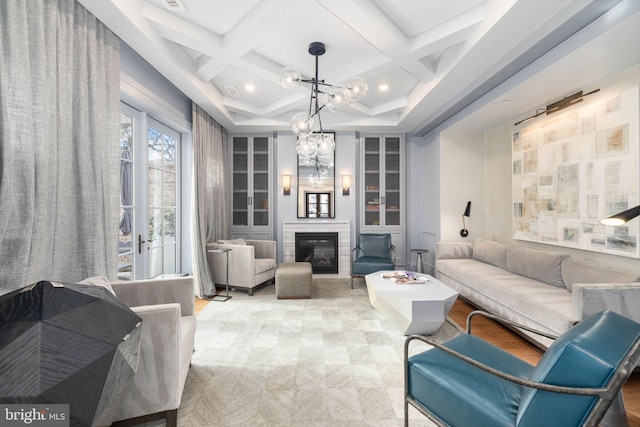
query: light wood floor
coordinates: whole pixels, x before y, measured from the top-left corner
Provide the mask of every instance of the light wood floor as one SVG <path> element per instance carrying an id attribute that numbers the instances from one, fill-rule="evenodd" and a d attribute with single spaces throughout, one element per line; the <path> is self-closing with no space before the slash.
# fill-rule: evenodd
<path id="1" fill-rule="evenodd" d="M 536 365 L 543 353 L 544 352 L 507 329 L 488 319 L 480 318 L 482 319 L 475 319 L 473 333 L 482 338 L 530 363 Z M 640 373 L 635 372 L 624 386 L 623 391 L 629 424 L 629 427 L 640 427 Z M 450 313 L 450 317 L 464 329 L 466 326 L 466 317 L 475 308 L 461 300 L 457 300 Z M 196 298 L 195 303 L 195 310 L 197 313 L 210 302 Z"/>
<path id="2" fill-rule="evenodd" d="M 479 319 L 474 319 L 473 326 L 473 334 L 482 338 L 489 342 L 530 363 L 536 365 L 543 353 L 543 351 L 495 322 L 484 318 Z M 623 389 L 623 394 L 627 411 L 628 422 L 630 427 L 640 427 L 640 373 L 635 372 L 629 379 Z M 461 300 L 457 300 L 450 313 L 450 317 L 464 329 L 466 326 L 466 317 L 475 308 Z"/>

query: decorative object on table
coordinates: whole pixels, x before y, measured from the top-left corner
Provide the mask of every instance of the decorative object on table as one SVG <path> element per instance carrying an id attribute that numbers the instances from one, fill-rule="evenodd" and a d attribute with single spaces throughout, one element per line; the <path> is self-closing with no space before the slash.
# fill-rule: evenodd
<path id="1" fill-rule="evenodd" d="M 411 252 L 417 253 L 416 266 L 416 272 L 419 273 L 424 273 L 423 269 L 422 260 L 422 255 L 423 253 L 427 253 L 430 251 L 427 249 L 411 249 Z"/>
<path id="2" fill-rule="evenodd" d="M 316 159 L 320 156 L 333 153 L 335 146 L 335 140 L 333 135 L 324 132 L 320 112 L 324 107 L 333 112 L 343 111 L 349 106 L 350 102 L 360 100 L 366 93 L 368 88 L 365 80 L 361 77 L 356 76 L 348 80 L 342 85 L 334 85 L 319 79 L 318 65 L 320 56 L 326 52 L 326 46 L 321 42 L 312 42 L 308 48 L 308 53 L 315 57 L 315 76 L 310 79 L 303 79 L 299 71 L 289 67 L 282 69 L 278 77 L 278 83 L 281 88 L 287 90 L 297 90 L 302 82 L 311 85 L 310 99 L 308 113 L 301 112 L 294 115 L 291 121 L 291 128 L 298 138 L 297 145 L 297 150 L 299 157 L 307 159 Z M 318 103 L 322 94 L 323 104 Z"/>
<path id="3" fill-rule="evenodd" d="M 393 272 L 382 273 L 380 276 L 386 279 L 389 279 L 395 283 L 400 284 L 419 284 L 428 282 L 429 280 L 427 277 L 421 276 L 409 271 L 395 271 Z"/>
<path id="4" fill-rule="evenodd" d="M 71 426 L 109 425 L 120 403 L 120 396 L 137 370 L 142 320 L 108 290 L 99 286 L 41 281 L 0 297 L 0 365 L 0 401 L 5 403 L 24 404 L 50 403 L 69 404 Z"/>
<path id="5" fill-rule="evenodd" d="M 460 236 L 465 238 L 467 237 L 469 233 L 466 227 L 465 221 L 465 217 L 470 217 L 471 201 L 468 201 L 464 212 L 462 216 L 463 226 L 463 227 L 460 232 Z"/>

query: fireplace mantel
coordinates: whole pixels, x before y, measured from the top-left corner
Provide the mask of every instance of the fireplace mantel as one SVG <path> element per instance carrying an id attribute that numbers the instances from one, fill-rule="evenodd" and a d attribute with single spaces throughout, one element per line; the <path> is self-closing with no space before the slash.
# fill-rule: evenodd
<path id="1" fill-rule="evenodd" d="M 283 222 L 283 262 L 295 262 L 295 232 L 338 232 L 338 274 L 343 275 L 350 275 L 350 222 L 346 221 L 322 220 L 311 220 L 302 222 Z"/>

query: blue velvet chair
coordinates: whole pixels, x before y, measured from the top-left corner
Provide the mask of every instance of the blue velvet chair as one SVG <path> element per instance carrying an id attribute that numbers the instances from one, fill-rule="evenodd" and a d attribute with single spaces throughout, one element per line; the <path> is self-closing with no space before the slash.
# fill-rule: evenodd
<path id="1" fill-rule="evenodd" d="M 393 246 L 390 233 L 384 234 L 360 234 L 358 244 L 352 251 L 351 272 L 351 277 L 360 277 L 377 271 L 394 269 L 394 251 L 395 247 Z M 350 286 L 353 288 L 353 279 Z"/>
<path id="2" fill-rule="evenodd" d="M 603 311 L 584 320 L 556 339 L 543 356 L 537 366 L 533 366 L 469 333 L 461 335 L 441 345 L 421 336 L 409 336 L 405 343 L 405 426 L 408 426 L 408 404 L 412 405 L 439 426 L 537 426 L 558 427 L 581 426 L 597 426 L 616 398 L 622 403 L 621 388 L 640 358 L 640 323 L 610 311 Z M 409 344 L 414 340 L 426 341 L 434 348 L 408 358 Z M 510 323 L 486 313 L 472 312 L 466 329 L 470 333 L 471 317 L 478 313 L 505 323 Z"/>

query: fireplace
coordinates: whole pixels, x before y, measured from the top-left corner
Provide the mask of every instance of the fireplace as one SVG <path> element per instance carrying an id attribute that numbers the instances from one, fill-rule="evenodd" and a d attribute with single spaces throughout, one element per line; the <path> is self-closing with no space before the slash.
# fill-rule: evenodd
<path id="1" fill-rule="evenodd" d="M 338 232 L 295 232 L 295 258 L 296 262 L 310 262 L 314 274 L 338 274 Z"/>

